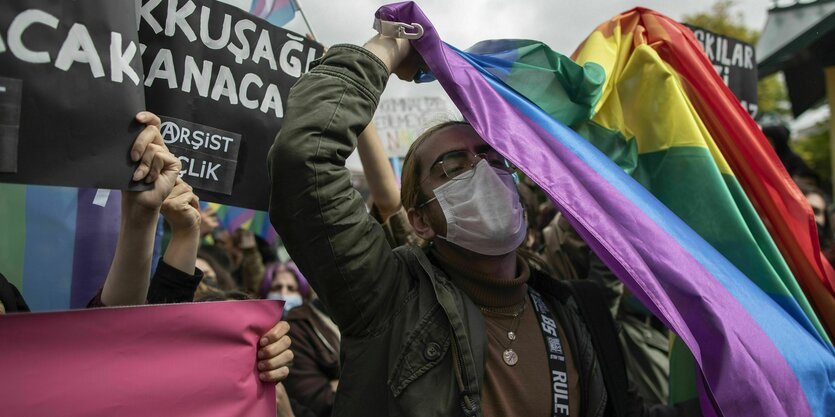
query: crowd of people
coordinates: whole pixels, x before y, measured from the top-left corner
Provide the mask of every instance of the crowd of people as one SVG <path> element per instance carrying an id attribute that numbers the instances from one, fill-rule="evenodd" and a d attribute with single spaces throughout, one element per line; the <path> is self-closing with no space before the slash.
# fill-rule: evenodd
<path id="1" fill-rule="evenodd" d="M 181 164 L 167 149 L 159 134 L 159 118 L 144 111 L 136 119 L 147 126 L 134 143 L 130 156 L 138 163 L 133 179 L 151 184 L 148 191 L 122 193 L 122 227 L 113 263 L 100 291 L 90 300 L 89 307 L 254 299 L 284 299 L 285 317 L 262 338 L 256 366 L 263 381 L 276 382 L 278 416 L 476 415 L 493 416 L 668 416 L 701 415 L 697 400 L 668 405 L 669 332 L 658 318 L 632 296 L 575 232 L 540 189 L 485 143 L 465 121 L 450 121 L 429 129 L 415 140 L 405 158 L 401 185 L 397 183 L 370 118 L 391 74 L 410 81 L 421 62 L 406 40 L 375 36 L 364 47 L 341 45 L 331 48 L 295 86 L 288 101 L 284 124 L 268 157 L 272 186 L 270 217 L 291 260 L 280 260 L 276 246 L 247 230 L 223 230 L 211 208 L 200 209 L 196 192 L 178 176 Z M 776 128 L 764 130 L 814 208 L 823 249 L 835 257 L 827 189 L 788 147 L 788 130 Z M 367 202 L 353 189 L 344 159 L 358 148 L 371 196 Z M 29 310 L 19 292 L 2 278 L 1 311 L 20 312 Z M 150 268 L 158 216 L 165 218 L 168 242 L 155 271 Z"/>

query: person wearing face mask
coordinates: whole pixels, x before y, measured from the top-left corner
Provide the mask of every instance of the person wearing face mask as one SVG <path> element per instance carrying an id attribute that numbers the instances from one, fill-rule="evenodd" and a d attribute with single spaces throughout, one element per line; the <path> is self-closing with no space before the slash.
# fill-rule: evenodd
<path id="1" fill-rule="evenodd" d="M 531 268 L 515 251 L 525 238 L 527 227 L 514 180 L 514 168 L 465 122 L 447 122 L 429 129 L 415 140 L 405 158 L 401 186 L 401 203 L 417 236 L 429 243 L 424 248 L 409 244 L 392 250 L 380 225 L 367 214 L 362 197 L 352 187 L 344 159 L 356 148 L 357 138 L 371 120 L 390 73 L 411 81 L 421 62 L 406 40 L 376 36 L 363 46 L 335 45 L 297 82 L 288 98 L 284 123 L 267 158 L 272 182 L 270 217 L 292 257 L 304 273 L 342 334 L 339 386 L 333 406 L 333 416 L 587 416 L 654 416 L 699 415 L 697 403 L 679 407 L 646 407 L 627 379 L 611 317 L 601 301 L 595 319 L 582 315 L 591 311 L 568 285 Z"/>
<path id="2" fill-rule="evenodd" d="M 303 305 L 291 310 L 285 318 L 290 325 L 289 335 L 293 341 L 294 360 L 292 370 L 284 385 L 290 397 L 294 399 L 320 417 L 326 417 L 331 415 L 340 375 L 339 367 L 340 349 L 340 333 L 321 301 L 312 290 L 307 293 Z"/>
<path id="3" fill-rule="evenodd" d="M 267 264 L 260 294 L 262 298 L 281 300 L 285 301 L 284 319 L 290 324 L 289 335 L 293 342 L 294 361 L 291 372 L 284 384 L 289 396 L 318 416 L 329 416 L 332 408 L 334 396 L 339 377 L 339 331 L 293 261 L 284 263 L 278 262 Z"/>
<path id="4" fill-rule="evenodd" d="M 284 309 L 285 315 L 291 310 L 302 305 L 310 290 L 307 282 L 294 263 L 291 261 L 286 263 L 278 262 L 274 262 L 266 266 L 265 271 L 260 290 L 261 298 L 285 301 Z"/>

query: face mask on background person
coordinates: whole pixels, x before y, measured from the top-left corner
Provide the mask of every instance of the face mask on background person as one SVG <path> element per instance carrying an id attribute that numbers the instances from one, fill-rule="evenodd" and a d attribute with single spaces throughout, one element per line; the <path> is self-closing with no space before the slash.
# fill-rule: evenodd
<path id="1" fill-rule="evenodd" d="M 447 236 L 437 236 L 456 245 L 480 254 L 496 256 L 510 253 L 520 245 L 526 236 L 527 228 L 524 218 L 524 212 L 512 175 L 499 169 L 491 167 L 487 161 L 482 159 L 475 166 L 469 177 L 465 179 L 454 178 L 433 190 L 447 222 Z M 465 172 L 461 177 L 469 175 Z"/>
<path id="2" fill-rule="evenodd" d="M 295 294 L 290 294 L 284 297 L 285 304 L 284 307 L 285 312 L 289 311 L 294 308 L 301 306 L 303 302 L 302 296 L 297 293 Z"/>
<path id="3" fill-rule="evenodd" d="M 289 294 L 285 296 L 282 296 L 280 291 L 272 291 L 267 294 L 267 299 L 274 300 L 281 300 L 285 301 L 284 308 L 285 313 L 296 307 L 302 306 L 303 302 L 302 296 L 299 294 Z"/>

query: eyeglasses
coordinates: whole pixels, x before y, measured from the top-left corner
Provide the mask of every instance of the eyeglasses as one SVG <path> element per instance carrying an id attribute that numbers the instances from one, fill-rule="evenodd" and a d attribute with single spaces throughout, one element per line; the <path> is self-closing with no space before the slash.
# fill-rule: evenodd
<path id="1" fill-rule="evenodd" d="M 433 170 L 437 170 L 439 165 L 443 173 L 444 177 L 450 180 L 466 180 L 473 176 L 475 167 L 479 161 L 484 160 L 500 175 L 511 175 L 515 173 L 516 169 L 509 161 L 493 149 L 486 152 L 476 153 L 467 150 L 453 151 L 446 154 L 430 168 L 430 173 L 425 178 L 421 180 L 421 184 L 431 177 Z M 436 199 L 434 197 L 417 206 L 417 208 L 422 208 Z"/>

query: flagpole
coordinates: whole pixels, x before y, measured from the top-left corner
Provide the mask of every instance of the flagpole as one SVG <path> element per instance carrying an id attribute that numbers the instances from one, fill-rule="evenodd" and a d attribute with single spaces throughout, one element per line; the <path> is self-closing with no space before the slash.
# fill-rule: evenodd
<path id="1" fill-rule="evenodd" d="M 289 0 L 292 1 L 295 7 L 301 14 L 313 40 L 317 40 L 317 39 L 314 32 L 303 10 L 300 5 L 299 0 Z"/>

